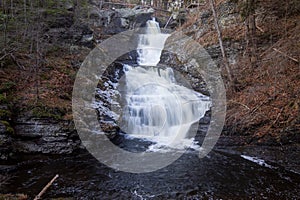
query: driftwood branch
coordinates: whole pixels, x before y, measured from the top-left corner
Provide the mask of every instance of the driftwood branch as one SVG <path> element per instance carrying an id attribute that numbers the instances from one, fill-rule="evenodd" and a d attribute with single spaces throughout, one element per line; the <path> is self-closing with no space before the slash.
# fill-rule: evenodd
<path id="1" fill-rule="evenodd" d="M 52 179 L 42 190 L 34 199 L 34 200 L 38 200 L 42 198 L 41 197 L 53 183 L 59 176 L 58 174 L 56 175 L 52 178 Z"/>
<path id="2" fill-rule="evenodd" d="M 299 63 L 299 60 L 298 60 L 294 58 L 279 50 L 275 48 L 272 49 L 277 52 L 290 59 L 297 63 Z"/>

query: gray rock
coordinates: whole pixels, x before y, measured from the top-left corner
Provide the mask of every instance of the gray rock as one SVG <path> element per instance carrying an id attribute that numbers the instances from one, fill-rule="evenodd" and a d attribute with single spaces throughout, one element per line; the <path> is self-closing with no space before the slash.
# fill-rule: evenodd
<path id="1" fill-rule="evenodd" d="M 15 148 L 18 152 L 25 153 L 34 153 L 53 154 L 68 154 L 72 153 L 75 149 L 78 149 L 80 145 L 80 141 L 75 142 L 71 140 L 68 140 L 64 141 L 51 141 L 53 142 L 47 141 L 43 142 L 29 141 L 18 141 L 14 143 L 14 150 Z"/>
<path id="2" fill-rule="evenodd" d="M 39 119 L 21 118 L 16 122 L 15 129 L 15 140 L 16 140 L 13 144 L 13 148 L 15 152 L 30 153 L 36 153 L 59 154 L 67 154 L 71 153 L 75 150 L 81 148 L 80 146 L 81 142 L 74 128 L 74 124 L 68 121 L 61 121 L 57 122 L 50 119 Z M 23 139 L 26 138 L 26 140 Z"/>
<path id="3" fill-rule="evenodd" d="M 124 18 L 119 19 L 121 20 L 121 27 L 124 28 L 128 29 L 129 27 L 129 20 Z"/>
<path id="4" fill-rule="evenodd" d="M 0 120 L 0 135 L 7 133 L 6 132 L 6 127 Z"/>
<path id="5" fill-rule="evenodd" d="M 132 9 L 125 8 L 119 9 L 114 10 L 118 13 L 119 13 L 121 18 L 131 18 L 139 16 L 137 15 L 146 14 L 152 14 L 154 13 L 154 9 L 150 8 L 146 9 L 141 9 L 138 7 L 136 7 Z"/>
<path id="6" fill-rule="evenodd" d="M 66 1 L 62 1 L 64 4 L 64 8 L 69 11 L 75 10 L 74 9 L 74 4 L 72 0 L 68 0 Z"/>
<path id="7" fill-rule="evenodd" d="M 28 121 L 18 122 L 15 126 L 16 135 L 21 137 L 25 137 L 36 138 L 45 137 L 49 136 L 56 135 L 57 132 L 59 132 L 60 128 L 59 124 L 55 123 L 55 124 L 47 122 L 46 120 L 30 120 Z"/>
<path id="8" fill-rule="evenodd" d="M 93 39 L 93 34 L 89 34 L 87 35 L 83 35 L 81 41 L 81 42 L 86 43 L 87 42 L 91 42 Z"/>
<path id="9" fill-rule="evenodd" d="M 124 18 L 129 18 L 135 16 L 133 15 L 137 15 L 136 14 L 135 10 L 131 9 L 123 8 L 119 9 L 115 9 L 115 10 L 119 15 L 119 17 Z"/>
<path id="10" fill-rule="evenodd" d="M 151 9 L 139 9 L 138 7 L 133 9 L 125 8 L 118 9 L 112 10 L 102 10 L 97 13 L 98 17 L 97 19 L 96 15 L 92 20 L 92 24 L 95 26 L 102 27 L 101 31 L 102 32 L 98 34 L 111 35 L 116 34 L 124 31 L 130 28 L 140 27 L 141 26 L 146 23 L 147 20 L 151 19 L 152 16 L 154 12 L 154 10 L 150 8 Z"/>

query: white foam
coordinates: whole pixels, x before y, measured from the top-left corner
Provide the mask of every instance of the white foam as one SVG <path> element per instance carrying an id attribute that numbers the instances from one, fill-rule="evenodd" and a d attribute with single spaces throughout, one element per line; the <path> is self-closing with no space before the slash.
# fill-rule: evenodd
<path id="1" fill-rule="evenodd" d="M 129 65 L 124 65 L 125 81 L 125 90 L 123 90 L 126 102 L 121 117 L 121 129 L 128 134 L 134 137 L 146 139 L 155 143 L 149 147 L 149 151 L 158 151 L 169 149 L 185 149 L 192 145 L 194 140 L 188 136 L 189 130 L 192 124 L 196 123 L 205 115 L 206 111 L 210 109 L 211 103 L 210 98 L 195 91 L 177 84 L 174 73 L 172 68 L 158 69 L 156 66 L 160 60 L 161 53 L 164 47 L 164 44 L 169 35 L 161 33 L 158 23 L 154 19 L 147 22 L 145 34 L 140 35 L 137 49 L 138 53 L 138 61 L 139 67 L 133 67 Z"/>
<path id="2" fill-rule="evenodd" d="M 190 128 L 190 126 L 204 116 L 206 111 L 210 109 L 211 103 L 210 98 L 185 87 L 176 84 L 173 72 L 171 68 L 168 68 L 159 72 L 157 68 L 151 67 L 146 69 L 141 67 L 131 68 L 127 66 L 125 71 L 126 93 L 126 104 L 123 109 L 121 127 L 123 131 L 136 137 L 143 137 L 156 142 L 160 145 L 163 145 L 175 147 L 179 144 L 183 145 L 182 139 L 187 139 L 187 134 Z"/>
<path id="3" fill-rule="evenodd" d="M 241 155 L 241 157 L 245 159 L 255 163 L 261 166 L 269 168 L 274 168 L 274 167 L 268 164 L 262 159 L 256 158 L 258 157 L 253 157 L 245 155 Z"/>

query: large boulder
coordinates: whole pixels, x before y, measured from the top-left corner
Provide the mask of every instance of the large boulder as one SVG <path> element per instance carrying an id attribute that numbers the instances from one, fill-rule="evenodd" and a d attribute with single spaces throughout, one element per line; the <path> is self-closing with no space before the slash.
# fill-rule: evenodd
<path id="1" fill-rule="evenodd" d="M 146 22 L 147 20 L 151 19 L 154 12 L 155 11 L 151 8 L 147 8 L 147 9 L 140 7 L 136 7 L 132 9 L 128 8 L 105 10 L 98 11 L 94 10 L 93 11 L 93 20 L 93 25 L 98 26 L 96 27 L 101 27 L 99 35 L 100 34 L 107 35 L 111 35 L 119 33 L 131 28 L 135 28 L 143 26 Z M 96 17 L 94 16 L 98 16 L 98 18 Z"/>

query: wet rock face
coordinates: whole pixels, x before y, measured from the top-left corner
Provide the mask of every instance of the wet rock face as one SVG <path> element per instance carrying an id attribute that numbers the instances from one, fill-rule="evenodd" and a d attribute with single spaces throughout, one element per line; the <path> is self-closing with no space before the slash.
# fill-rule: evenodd
<path id="1" fill-rule="evenodd" d="M 189 63 L 182 63 L 175 54 L 165 51 L 162 52 L 160 64 L 163 66 L 170 67 L 175 71 L 175 77 L 179 84 L 183 84 L 186 83 L 188 87 L 196 91 L 206 95 L 210 95 L 206 84 L 198 69 L 195 68 L 197 67 Z"/>
<path id="2" fill-rule="evenodd" d="M 95 31 L 95 35 L 98 36 L 112 35 L 117 34 L 126 30 L 143 26 L 146 22 L 147 20 L 151 19 L 152 15 L 153 15 L 154 11 L 153 9 L 147 9 L 136 7 L 132 9 L 128 8 L 101 10 L 94 8 L 91 13 L 92 13 L 92 19 L 90 19 L 90 23 L 95 27 L 96 27 Z"/>
<path id="3" fill-rule="evenodd" d="M 46 32 L 44 36 L 49 42 L 54 44 L 59 43 L 73 44 L 85 46 L 90 48 L 94 48 L 96 44 L 113 35 L 131 29 L 143 26 L 147 20 L 151 19 L 154 12 L 154 9 L 149 9 L 141 8 L 137 7 L 132 9 L 128 8 L 115 9 L 111 9 L 101 10 L 97 4 L 93 4 L 89 10 L 85 14 L 89 13 L 87 17 L 83 14 L 78 14 L 70 7 L 71 11 L 64 13 L 66 14 L 57 15 L 53 16 L 45 15 L 45 19 L 47 23 L 45 25 Z"/>
<path id="4" fill-rule="evenodd" d="M 66 121 L 61 121 L 57 122 L 50 119 L 38 119 L 22 118 L 18 119 L 15 125 L 15 133 L 13 147 L 14 151 L 18 152 L 27 153 L 35 153 L 58 154 L 70 154 L 75 150 L 80 148 L 80 140 L 74 128 L 74 123 Z"/>

